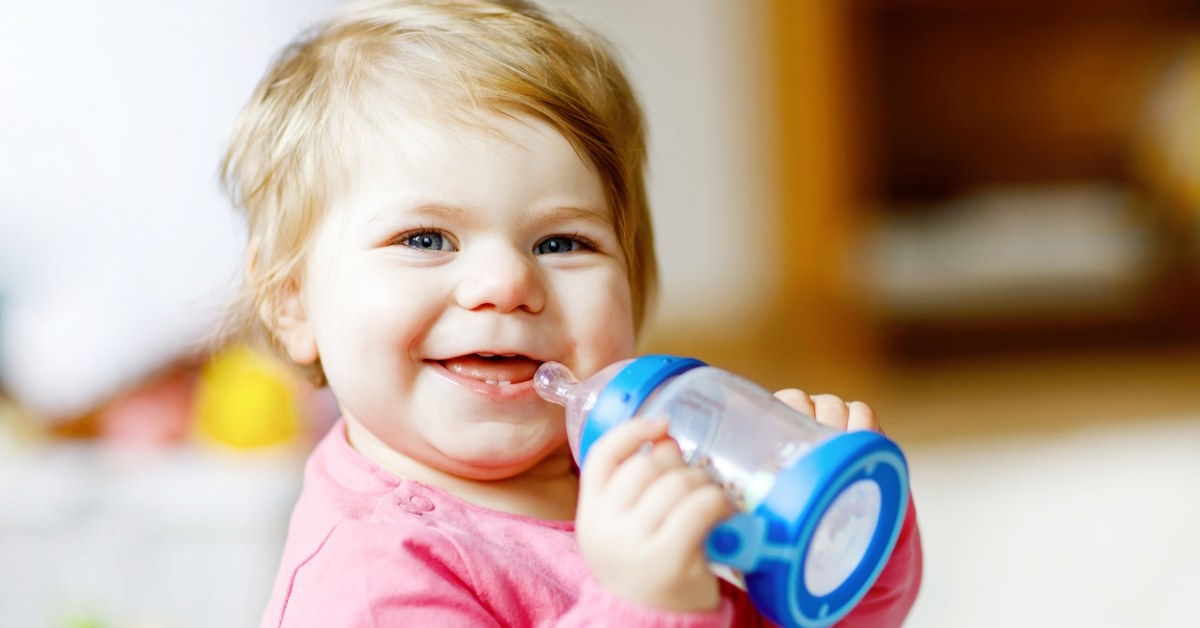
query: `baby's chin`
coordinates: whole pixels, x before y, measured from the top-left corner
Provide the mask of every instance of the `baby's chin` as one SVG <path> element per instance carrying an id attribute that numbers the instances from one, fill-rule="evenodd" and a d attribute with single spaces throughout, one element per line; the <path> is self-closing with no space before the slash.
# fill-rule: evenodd
<path id="1" fill-rule="evenodd" d="M 474 481 L 494 481 L 510 479 L 527 475 L 552 475 L 571 472 L 573 462 L 564 434 L 553 437 L 547 435 L 537 438 L 497 438 L 470 446 L 464 443 L 453 443 L 441 449 L 438 464 L 441 471 Z"/>

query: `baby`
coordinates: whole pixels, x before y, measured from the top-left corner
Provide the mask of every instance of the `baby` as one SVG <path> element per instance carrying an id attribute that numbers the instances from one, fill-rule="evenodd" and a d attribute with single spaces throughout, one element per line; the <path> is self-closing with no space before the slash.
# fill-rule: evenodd
<path id="1" fill-rule="evenodd" d="M 581 472 L 574 466 L 567 443 L 562 408 L 540 400 L 530 381 L 539 364 L 554 359 L 583 377 L 635 354 L 636 336 L 655 286 L 655 259 L 643 176 L 645 151 L 642 115 L 624 75 L 599 37 L 573 22 L 520 0 L 384 0 L 351 5 L 294 43 L 275 61 L 240 117 L 223 168 L 225 183 L 248 217 L 247 279 L 234 316 L 244 331 L 274 347 L 334 392 L 343 417 L 312 453 L 263 626 L 435 626 L 538 625 L 697 626 L 766 625 L 742 591 L 712 575 L 702 546 L 709 529 L 734 512 L 723 492 L 701 470 L 686 466 L 662 422 L 635 420 L 599 439 Z M 897 548 L 874 588 L 845 622 L 849 625 L 899 625 L 914 600 L 922 572 L 919 539 L 911 509 Z M 779 394 L 788 403 L 842 429 L 878 429 L 869 407 L 791 390 Z"/>

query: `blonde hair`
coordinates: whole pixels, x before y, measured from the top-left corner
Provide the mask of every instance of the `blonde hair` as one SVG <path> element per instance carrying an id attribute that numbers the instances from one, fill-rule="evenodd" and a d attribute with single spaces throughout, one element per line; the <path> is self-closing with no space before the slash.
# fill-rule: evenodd
<path id="1" fill-rule="evenodd" d="M 605 41 L 589 30 L 522 0 L 378 0 L 353 4 L 294 41 L 275 60 L 238 119 L 221 170 L 222 182 L 235 204 L 245 210 L 249 231 L 247 277 L 226 325 L 227 334 L 283 353 L 260 313 L 272 307 L 274 296 L 290 282 L 300 282 L 306 246 L 332 197 L 350 175 L 342 141 L 352 122 L 386 124 L 382 111 L 395 111 L 397 105 L 456 123 L 472 123 L 488 113 L 533 115 L 554 127 L 594 166 L 604 185 L 628 271 L 636 330 L 640 328 L 656 287 L 656 266 L 650 217 L 644 182 L 645 139 L 643 118 L 632 89 Z M 318 363 L 309 373 L 317 382 L 323 379 Z"/>

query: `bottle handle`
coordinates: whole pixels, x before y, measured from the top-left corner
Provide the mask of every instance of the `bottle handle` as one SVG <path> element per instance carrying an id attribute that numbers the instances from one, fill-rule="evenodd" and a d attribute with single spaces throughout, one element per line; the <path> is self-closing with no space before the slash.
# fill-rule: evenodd
<path id="1" fill-rule="evenodd" d="M 797 548 L 789 546 L 771 543 L 767 538 L 767 522 L 762 518 L 752 514 L 739 512 L 713 528 L 706 540 L 706 553 L 710 561 L 728 566 L 743 573 L 755 572 L 763 560 L 776 560 L 786 562 L 793 560 L 797 553 Z"/>

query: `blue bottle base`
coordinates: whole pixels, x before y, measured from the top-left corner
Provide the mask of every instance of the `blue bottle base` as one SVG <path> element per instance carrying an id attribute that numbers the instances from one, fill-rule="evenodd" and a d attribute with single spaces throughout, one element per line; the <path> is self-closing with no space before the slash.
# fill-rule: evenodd
<path id="1" fill-rule="evenodd" d="M 707 547 L 710 559 L 743 572 L 749 594 L 759 610 L 775 623 L 790 628 L 818 628 L 831 625 L 849 613 L 874 583 L 892 551 L 904 519 L 908 497 L 907 467 L 899 448 L 889 440 L 874 432 L 852 432 L 835 437 L 813 450 L 780 474 L 771 491 L 752 514 L 742 513 L 716 527 L 709 537 Z M 858 557 L 856 566 L 835 573 L 833 582 L 813 567 L 822 549 L 813 544 L 828 541 L 819 525 L 836 501 L 851 492 L 865 490 L 878 502 L 878 513 L 864 546 L 848 550 L 851 563 Z"/>

